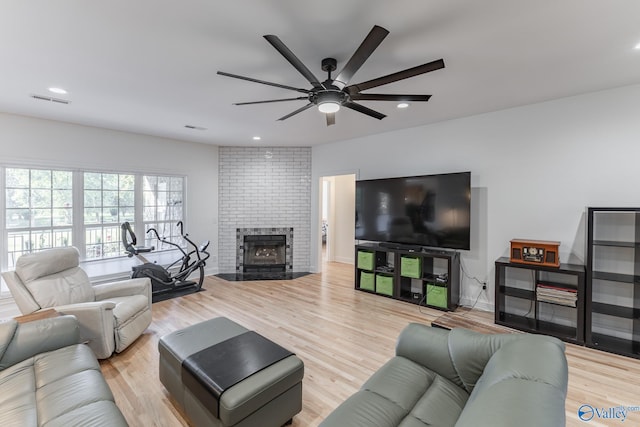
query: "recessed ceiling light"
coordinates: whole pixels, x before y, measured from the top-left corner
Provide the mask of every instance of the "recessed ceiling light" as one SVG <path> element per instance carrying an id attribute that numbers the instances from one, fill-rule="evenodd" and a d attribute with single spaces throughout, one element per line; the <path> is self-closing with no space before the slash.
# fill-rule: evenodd
<path id="1" fill-rule="evenodd" d="M 640 43 L 636 44 L 634 48 L 638 50 L 640 50 Z"/>
<path id="2" fill-rule="evenodd" d="M 256 141 L 262 140 L 261 139 L 261 137 L 259 136 L 254 136 L 252 139 Z"/>
<path id="3" fill-rule="evenodd" d="M 64 89 L 56 87 L 51 87 L 47 89 L 52 93 L 61 94 L 67 94 L 68 92 Z"/>
<path id="4" fill-rule="evenodd" d="M 404 102 L 397 104 L 397 108 L 398 108 L 402 109 L 407 108 L 409 107 L 409 103 Z"/>

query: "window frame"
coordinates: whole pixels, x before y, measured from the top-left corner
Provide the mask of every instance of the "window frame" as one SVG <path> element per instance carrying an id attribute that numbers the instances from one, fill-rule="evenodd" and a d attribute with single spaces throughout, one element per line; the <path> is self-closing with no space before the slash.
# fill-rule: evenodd
<path id="1" fill-rule="evenodd" d="M 9 264 L 9 257 L 10 253 L 8 244 L 9 234 L 15 230 L 25 231 L 30 233 L 43 227 L 23 227 L 19 229 L 7 228 L 7 170 L 18 169 L 54 171 L 71 172 L 71 194 L 72 200 L 70 225 L 54 226 L 45 227 L 44 230 L 66 229 L 70 230 L 71 241 L 69 245 L 77 247 L 80 253 L 81 262 L 97 263 L 122 258 L 127 256 L 122 246 L 120 230 L 118 228 L 118 245 L 121 250 L 120 255 L 96 258 L 87 258 L 86 232 L 91 228 L 108 226 L 104 222 L 93 224 L 85 224 L 85 199 L 84 178 L 86 173 L 133 175 L 134 182 L 133 195 L 133 207 L 134 211 L 132 225 L 137 230 L 145 230 L 146 223 L 143 219 L 144 202 L 143 197 L 143 181 L 145 176 L 165 177 L 171 179 L 178 178 L 182 180 L 180 190 L 182 197 L 181 221 L 186 224 L 187 214 L 187 174 L 139 171 L 123 171 L 71 168 L 57 165 L 7 164 L 0 164 L 0 218 L 2 233 L 0 233 L 2 240 L 0 247 L 0 270 L 5 271 L 13 268 L 19 255 L 13 261 L 14 265 Z M 138 235 L 138 245 L 143 244 L 148 236 L 144 235 Z M 168 251 L 173 249 L 156 245 L 156 252 Z M 51 210 L 55 209 L 50 205 Z M 52 243 L 51 247 L 56 247 Z"/>

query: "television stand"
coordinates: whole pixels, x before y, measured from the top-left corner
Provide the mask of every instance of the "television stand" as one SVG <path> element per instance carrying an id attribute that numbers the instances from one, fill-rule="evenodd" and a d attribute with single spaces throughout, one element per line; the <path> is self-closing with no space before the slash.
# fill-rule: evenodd
<path id="1" fill-rule="evenodd" d="M 458 252 L 450 251 L 431 251 L 422 246 L 383 242 L 381 243 L 368 243 L 356 245 L 355 289 L 446 311 L 455 310 L 459 302 L 460 278 L 460 258 Z"/>

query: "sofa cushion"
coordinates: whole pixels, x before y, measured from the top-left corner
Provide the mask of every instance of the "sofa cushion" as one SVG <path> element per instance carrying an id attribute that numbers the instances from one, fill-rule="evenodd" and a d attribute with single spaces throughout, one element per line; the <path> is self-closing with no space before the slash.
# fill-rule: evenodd
<path id="1" fill-rule="evenodd" d="M 394 357 L 384 365 L 363 385 L 361 390 L 350 398 L 333 413 L 325 422 L 331 426 L 331 418 L 335 417 L 344 426 L 374 426 L 385 427 L 390 426 L 413 427 L 438 426 L 454 426 L 469 396 L 465 391 L 450 381 L 417 363 L 403 357 Z"/>
<path id="2" fill-rule="evenodd" d="M 381 396 L 373 392 L 366 390 L 360 390 L 351 396 L 336 409 L 323 421 L 321 425 L 331 426 L 352 427 L 397 427 L 407 413 L 401 407 Z"/>
<path id="3" fill-rule="evenodd" d="M 73 345 L 53 351 L 39 354 L 7 368 L 0 373 L 0 405 L 3 409 L 0 413 L 0 425 L 67 426 L 103 425 L 116 426 L 127 426 L 126 422 L 115 405 L 112 393 L 102 375 L 96 359 L 89 347 L 82 345 Z M 96 423 L 88 422 L 97 419 Z"/>
<path id="4" fill-rule="evenodd" d="M 100 427 L 125 426 L 128 424 L 114 402 L 102 400 L 78 408 L 66 413 L 47 423 L 46 427 L 87 427 L 85 426 Z"/>

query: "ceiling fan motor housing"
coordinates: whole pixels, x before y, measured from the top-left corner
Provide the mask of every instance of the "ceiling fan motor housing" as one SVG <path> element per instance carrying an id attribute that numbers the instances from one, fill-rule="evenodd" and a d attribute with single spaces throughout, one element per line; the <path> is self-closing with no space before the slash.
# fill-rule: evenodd
<path id="1" fill-rule="evenodd" d="M 310 93 L 309 97 L 309 101 L 316 105 L 327 103 L 335 103 L 341 105 L 348 100 L 348 94 L 344 92 L 337 89 L 337 87 L 333 87 L 329 86 L 329 88 L 325 90 L 315 90 Z"/>

